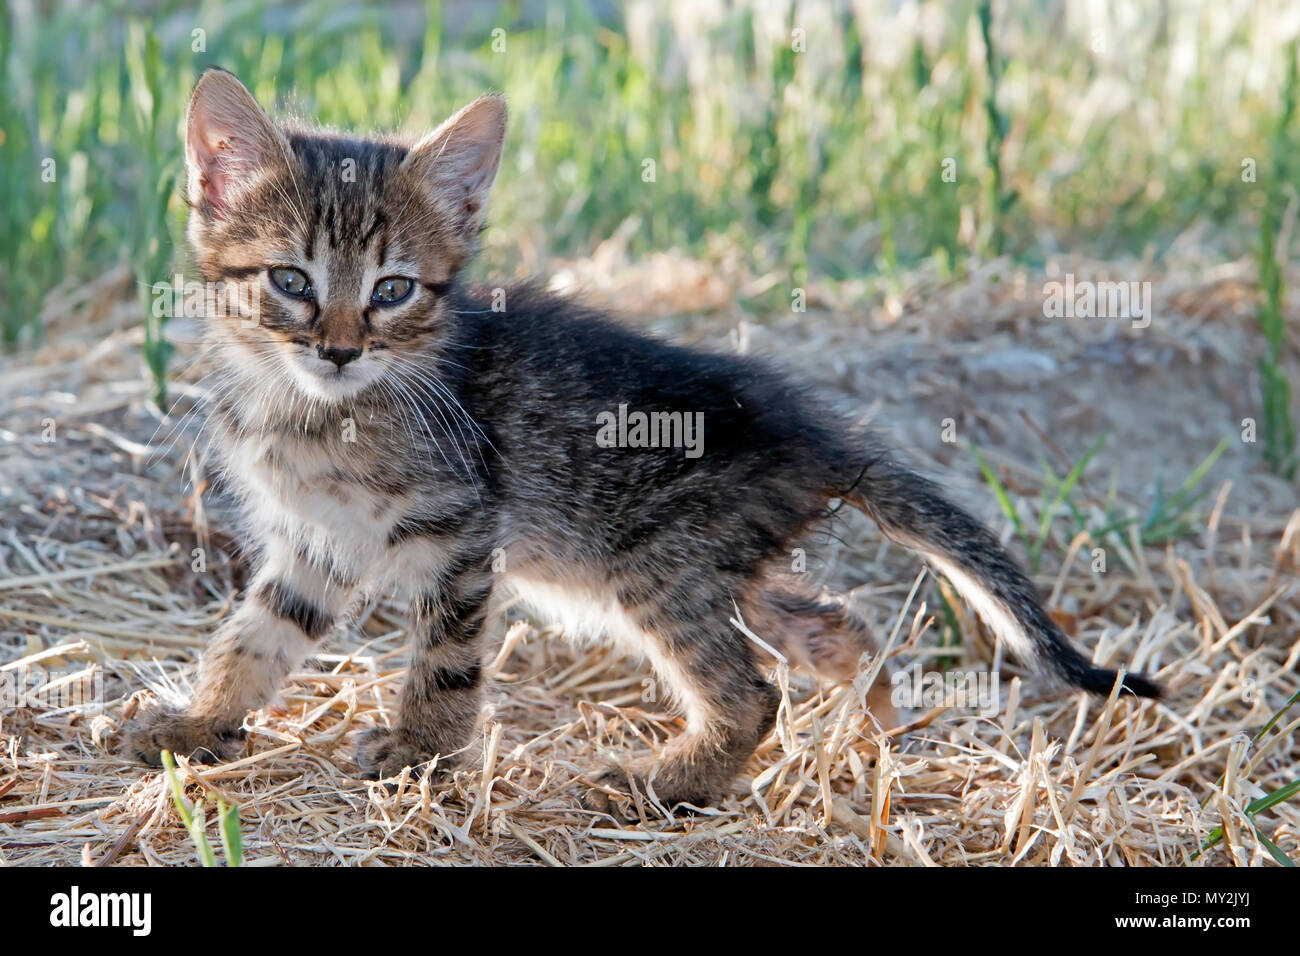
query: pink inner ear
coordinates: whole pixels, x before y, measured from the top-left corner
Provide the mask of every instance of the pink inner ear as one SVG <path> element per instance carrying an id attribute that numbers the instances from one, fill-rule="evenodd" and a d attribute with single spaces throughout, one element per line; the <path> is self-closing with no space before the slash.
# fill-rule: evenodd
<path id="1" fill-rule="evenodd" d="M 225 197 L 230 181 L 229 158 L 233 147 L 226 137 L 215 135 L 195 124 L 191 129 L 191 135 L 194 142 L 194 160 L 197 166 L 199 184 L 210 203 L 214 214 L 220 217 L 228 209 Z"/>
<path id="2" fill-rule="evenodd" d="M 196 145 L 196 159 L 199 176 L 199 183 L 211 205 L 214 216 L 224 218 L 229 206 L 228 199 L 229 189 L 240 177 L 250 175 L 255 165 L 251 160 L 256 147 L 222 131 L 197 128 L 194 130 Z"/>
<path id="3" fill-rule="evenodd" d="M 189 182 L 198 201 L 200 189 L 210 214 L 217 218 L 227 218 L 236 196 L 249 186 L 287 144 L 283 143 L 278 132 L 246 89 L 230 74 L 212 71 L 203 75 L 196 87 L 187 110 L 186 148 Z"/>
<path id="4" fill-rule="evenodd" d="M 206 164 L 200 180 L 201 185 L 212 207 L 214 214 L 224 217 L 227 207 L 224 196 L 229 182 L 228 176 L 218 157 L 214 157 L 212 161 Z"/>

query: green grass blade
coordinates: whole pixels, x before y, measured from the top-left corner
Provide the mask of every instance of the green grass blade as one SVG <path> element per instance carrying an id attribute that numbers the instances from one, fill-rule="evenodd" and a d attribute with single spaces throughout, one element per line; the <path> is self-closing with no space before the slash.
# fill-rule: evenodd
<path id="1" fill-rule="evenodd" d="M 1047 538 L 1052 520 L 1057 510 L 1069 497 L 1090 461 L 1101 449 L 1109 437 L 1109 432 L 1102 435 L 1084 454 L 1068 473 L 1051 502 L 1041 513 L 1037 538 L 1031 553 L 1032 559 L 1036 561 L 1040 555 Z"/>
<path id="2" fill-rule="evenodd" d="M 1284 802 L 1300 792 L 1300 780 L 1296 780 L 1251 803 L 1245 808 L 1245 812 L 1252 817 L 1280 803 Z"/>
<path id="3" fill-rule="evenodd" d="M 216 865 L 215 855 L 205 833 L 205 820 L 202 810 L 202 800 L 193 805 L 185 798 L 182 785 L 171 753 L 165 750 L 161 753 L 166 779 L 172 794 L 173 802 L 195 845 L 201 865 L 205 867 L 211 867 Z"/>
<path id="4" fill-rule="evenodd" d="M 1026 530 L 1012 503 L 1009 495 L 1005 487 L 977 449 L 972 446 L 971 450 L 981 472 L 991 488 L 999 505 L 1003 512 L 1012 523 L 1018 535 L 1028 543 L 1028 538 Z"/>
<path id="5" fill-rule="evenodd" d="M 218 818 L 222 844 L 228 867 L 238 867 L 243 865 L 242 833 L 240 828 L 239 809 L 237 805 L 226 805 L 224 801 L 218 800 Z"/>
<path id="6" fill-rule="evenodd" d="M 1263 726 L 1253 739 L 1252 743 L 1257 743 L 1264 735 L 1269 730 L 1274 726 L 1286 712 L 1300 700 L 1300 691 L 1297 691 Z"/>
<path id="7" fill-rule="evenodd" d="M 1277 846 L 1270 840 L 1256 829 L 1255 834 L 1257 839 L 1265 848 L 1273 858 L 1280 865 L 1286 867 L 1295 867 L 1297 864 Z"/>

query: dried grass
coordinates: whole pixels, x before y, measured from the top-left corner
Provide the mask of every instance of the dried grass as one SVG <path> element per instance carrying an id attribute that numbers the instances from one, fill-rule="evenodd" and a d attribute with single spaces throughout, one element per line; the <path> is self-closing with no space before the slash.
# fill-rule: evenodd
<path id="1" fill-rule="evenodd" d="M 903 728 L 879 728 L 865 707 L 865 677 L 852 685 L 819 688 L 805 675 L 777 668 L 783 699 L 777 727 L 723 806 L 703 814 L 622 824 L 582 809 L 577 796 L 601 762 L 656 747 L 682 726 L 649 696 L 645 667 L 602 648 L 577 648 L 524 620 L 502 625 L 481 738 L 450 783 L 407 774 L 393 791 L 353 778 L 352 731 L 391 719 L 403 667 L 401 610 L 381 602 L 291 680 L 281 706 L 250 717 L 247 756 L 216 768 L 180 761 L 187 787 L 238 804 L 250 865 L 304 864 L 1173 865 L 1188 863 L 1216 826 L 1227 834 L 1197 865 L 1246 865 L 1270 862 L 1243 808 L 1297 777 L 1297 713 L 1287 713 L 1258 747 L 1248 741 L 1300 686 L 1295 667 L 1300 651 L 1300 512 L 1271 503 L 1234 517 L 1231 485 L 1223 486 L 1196 537 L 1160 549 L 1134 545 L 1138 569 L 1094 577 L 1052 554 L 1042 583 L 1096 660 L 1155 672 L 1171 691 L 1165 702 L 1097 701 L 1020 678 L 1005 664 L 1003 710 L 991 719 L 952 709 L 909 713 Z M 132 303 L 122 302 L 81 323 L 62 317 L 39 352 L 0 364 L 0 488 L 6 499 L 0 566 L 0 659 L 8 673 L 36 666 L 103 676 L 105 710 L 29 708 L 0 710 L 0 861 L 12 864 L 194 864 L 195 852 L 161 777 L 115 754 L 119 729 L 146 693 L 180 694 L 212 626 L 225 615 L 243 578 L 220 504 L 184 491 L 196 468 L 149 410 Z M 891 670 L 938 653 L 915 562 L 853 524 L 828 547 L 823 577 L 833 583 L 861 583 L 854 599 L 890 643 Z M 873 335 L 917 336 L 939 351 L 954 301 L 997 310 L 988 322 L 1018 322 L 1014 297 L 1001 303 L 977 275 L 959 287 L 922 289 L 913 302 L 886 302 L 872 317 Z M 1159 293 L 1202 326 L 1234 314 L 1223 280 L 1199 274 L 1170 277 Z M 795 364 L 835 363 L 843 327 L 825 317 L 823 334 L 788 341 Z M 1270 839 L 1295 858 L 1300 851 L 1300 812 L 1284 802 L 1258 820 Z M 994 651 L 966 615 L 965 667 Z M 192 548 L 207 550 L 207 573 L 190 571 Z M 1034 479 L 1024 462 L 1003 461 L 1008 473 Z M 55 442 L 40 440 L 46 418 L 55 420 Z"/>

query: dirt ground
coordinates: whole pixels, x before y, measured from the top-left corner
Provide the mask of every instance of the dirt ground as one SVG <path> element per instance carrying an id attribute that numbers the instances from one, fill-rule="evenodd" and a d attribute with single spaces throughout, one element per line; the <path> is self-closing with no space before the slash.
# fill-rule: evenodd
<path id="1" fill-rule="evenodd" d="M 1289 711 L 1257 742 L 1250 741 L 1300 688 L 1300 497 L 1260 465 L 1259 445 L 1242 441 L 1243 420 L 1258 415 L 1258 354 L 1249 265 L 1170 262 L 1158 268 L 1062 261 L 1055 268 L 1093 279 L 1142 275 L 1153 280 L 1152 323 L 1141 330 L 1122 320 L 1045 318 L 1042 290 L 1048 276 L 999 261 L 957 281 L 913 276 L 905 294 L 879 297 L 863 286 L 807 287 L 807 311 L 749 316 L 733 303 L 771 291 L 776 281 L 666 256 L 634 265 L 605 250 L 562 271 L 561 280 L 604 302 L 634 302 L 653 329 L 687 341 L 772 355 L 881 427 L 1000 532 L 1011 532 L 975 465 L 974 444 L 1010 490 L 1024 519 L 1037 528 L 1045 462 L 1060 476 L 1108 431 L 1077 492 L 1083 513 L 1099 517 L 1106 501 L 1141 516 L 1229 438 L 1182 537 L 1143 546 L 1131 534 L 1102 574 L 1089 568 L 1092 543 L 1055 525 L 1037 577 L 1064 625 L 1099 662 L 1155 672 L 1170 690 L 1163 702 L 1096 701 L 1059 690 L 1002 661 L 1002 708 L 990 717 L 958 708 L 905 710 L 882 727 L 866 709 L 867 673 L 852 685 L 819 686 L 801 672 L 777 669 L 784 700 L 777 728 L 716 812 L 626 825 L 582 810 L 577 795 L 600 762 L 658 745 L 681 726 L 646 694 L 648 670 L 601 648 L 576 648 L 523 617 L 502 622 L 481 744 L 449 785 L 431 776 L 405 780 L 395 794 L 352 777 L 351 736 L 392 713 L 403 665 L 401 610 L 380 600 L 293 681 L 281 706 L 251 716 L 247 755 L 229 765 L 183 767 L 189 796 L 237 803 L 250 864 L 683 864 L 1060 865 L 1272 863 L 1267 841 L 1294 858 L 1300 853 L 1300 813 L 1292 801 L 1253 816 L 1248 804 L 1297 778 L 1297 711 Z M 48 323 L 41 349 L 0 361 L 0 672 L 102 677 L 104 708 L 0 707 L 0 861 L 11 864 L 193 864 L 196 855 L 160 777 L 116 755 L 119 726 L 145 695 L 182 694 L 205 638 L 229 608 L 244 577 L 225 506 L 188 450 L 200 365 L 183 372 L 177 410 L 164 420 L 149 406 L 129 274 L 111 274 Z M 963 645 L 939 649 L 937 589 L 915 558 L 885 545 L 866 523 L 839 522 L 808 545 L 810 574 L 852 600 L 876 627 L 887 674 L 946 656 L 980 669 L 996 651 L 963 606 L 953 608 Z M 1290 355 L 1300 354 L 1300 307 L 1290 296 Z M 174 364 L 184 370 L 198 350 L 182 343 Z M 204 548 L 206 570 L 192 571 L 193 548 Z"/>

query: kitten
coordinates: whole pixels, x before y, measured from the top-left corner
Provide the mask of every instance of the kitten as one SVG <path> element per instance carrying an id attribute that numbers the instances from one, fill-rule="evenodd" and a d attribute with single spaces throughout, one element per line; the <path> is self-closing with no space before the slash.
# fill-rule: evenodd
<path id="1" fill-rule="evenodd" d="M 465 289 L 458 277 L 473 253 L 502 151 L 507 109 L 499 96 L 480 97 L 412 146 L 273 124 L 234 75 L 213 69 L 193 91 L 186 119 L 188 235 L 205 281 L 253 281 L 261 292 L 259 318 L 210 319 L 210 339 L 224 371 L 207 420 L 259 555 L 246 601 L 216 635 L 202 660 L 195 697 L 184 711 L 145 710 L 127 728 L 133 754 L 156 763 L 161 749 L 231 754 L 247 712 L 267 704 L 291 669 L 320 646 L 362 590 L 395 589 L 410 601 L 411 659 L 394 726 L 366 732 L 356 757 L 363 774 L 382 778 L 466 747 L 479 716 L 485 617 L 498 583 L 573 632 L 595 633 L 643 653 L 685 713 L 686 730 L 658 755 L 606 773 L 586 798 L 598 808 L 649 778 L 664 805 L 716 801 L 773 725 L 779 694 L 763 677 L 755 646 L 729 622 L 735 606 L 761 636 L 825 672 L 849 677 L 866 645 L 865 628 L 840 603 L 799 593 L 783 569 L 797 543 L 839 498 L 872 517 L 889 537 L 919 552 L 950 580 L 1009 648 L 1078 687 L 1105 695 L 1118 677 L 1075 651 L 1040 604 L 1033 586 L 989 531 L 947 500 L 935 484 L 900 465 L 887 448 L 757 360 L 685 349 L 631 331 L 584 307 L 521 284 L 486 294 Z M 1149 679 L 1128 674 L 1124 688 L 1143 697 L 1160 694 Z"/>

